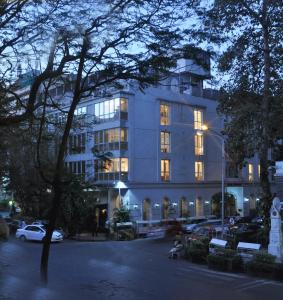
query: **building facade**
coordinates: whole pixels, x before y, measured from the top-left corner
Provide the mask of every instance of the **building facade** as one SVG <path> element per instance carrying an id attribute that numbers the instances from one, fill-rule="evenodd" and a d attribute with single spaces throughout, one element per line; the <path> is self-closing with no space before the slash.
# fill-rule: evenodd
<path id="1" fill-rule="evenodd" d="M 68 154 L 66 158 L 66 165 L 72 172 L 83 176 L 94 184 L 95 188 L 91 192 L 98 208 L 100 217 L 104 220 L 112 218 L 114 209 L 124 206 L 130 210 L 133 220 L 155 220 L 193 216 L 210 215 L 212 211 L 212 196 L 221 192 L 221 170 L 222 158 L 220 134 L 223 122 L 216 112 L 217 102 L 213 91 L 203 88 L 203 81 L 210 76 L 210 71 L 198 65 L 192 59 L 180 59 L 176 69 L 158 85 L 149 87 L 141 92 L 134 82 L 129 82 L 123 91 L 110 91 L 111 97 L 88 97 L 81 102 L 75 113 L 76 120 L 82 125 L 72 131 L 69 141 Z M 251 209 L 255 209 L 259 191 L 259 161 L 255 158 L 249 161 L 246 167 L 240 170 L 230 164 L 226 155 L 225 190 L 236 197 L 235 210 L 242 215 L 248 215 Z M 109 160 L 103 162 L 96 153 L 110 153 Z M 213 130 L 203 130 L 204 124 Z"/>

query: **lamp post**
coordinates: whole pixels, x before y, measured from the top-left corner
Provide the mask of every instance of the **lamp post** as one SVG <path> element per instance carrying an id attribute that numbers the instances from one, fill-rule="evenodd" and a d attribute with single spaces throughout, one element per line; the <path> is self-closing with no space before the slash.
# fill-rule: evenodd
<path id="1" fill-rule="evenodd" d="M 212 135 L 218 137 L 221 141 L 221 202 L 222 200 L 221 207 L 221 217 L 222 231 L 221 235 L 223 239 L 224 229 L 224 220 L 225 208 L 224 204 L 225 196 L 225 140 L 223 136 L 217 132 L 210 128 L 206 125 L 202 125 L 202 126 L 201 130 L 209 132 Z"/>

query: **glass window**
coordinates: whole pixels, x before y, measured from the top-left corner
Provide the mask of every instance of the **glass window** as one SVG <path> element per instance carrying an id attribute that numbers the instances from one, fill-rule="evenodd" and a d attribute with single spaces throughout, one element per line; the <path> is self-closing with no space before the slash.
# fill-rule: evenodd
<path id="1" fill-rule="evenodd" d="M 119 149 L 127 150 L 128 146 L 127 142 L 128 136 L 128 129 L 126 128 L 113 128 L 111 129 L 103 130 L 95 132 L 94 135 L 94 145 L 100 145 L 99 150 L 107 151 L 116 150 L 121 150 Z"/>
<path id="2" fill-rule="evenodd" d="M 165 131 L 161 131 L 160 134 L 160 151 L 165 153 L 169 153 L 170 151 L 170 133 Z"/>
<path id="3" fill-rule="evenodd" d="M 197 161 L 195 163 L 195 179 L 199 181 L 203 180 L 204 178 L 204 171 L 203 162 Z"/>
<path id="4" fill-rule="evenodd" d="M 108 100 L 98 103 L 95 104 L 95 120 L 98 121 L 106 121 L 116 119 L 120 117 L 120 119 L 127 119 L 128 115 L 127 116 L 128 106 L 128 100 L 125 98 L 117 98 L 109 100 Z"/>
<path id="5" fill-rule="evenodd" d="M 169 181 L 170 179 L 170 160 L 161 160 L 161 180 L 164 181 Z"/>
<path id="6" fill-rule="evenodd" d="M 120 111 L 120 98 L 115 98 L 114 101 L 114 111 L 116 112 Z"/>
<path id="7" fill-rule="evenodd" d="M 115 109 L 115 103 L 114 99 L 113 99 L 109 101 L 109 117 L 112 119 L 114 117 Z"/>
<path id="8" fill-rule="evenodd" d="M 127 112 L 128 110 L 128 103 L 127 99 L 123 98 L 120 99 L 120 105 L 122 113 L 123 112 Z"/>
<path id="9" fill-rule="evenodd" d="M 195 137 L 195 155 L 202 155 L 204 154 L 203 143 L 203 135 L 196 134 Z"/>
<path id="10" fill-rule="evenodd" d="M 253 181 L 254 179 L 253 165 L 252 164 L 248 164 L 248 181 Z"/>
<path id="11" fill-rule="evenodd" d="M 128 140 L 128 136 L 127 129 L 126 128 L 122 128 L 120 129 L 121 133 L 121 142 L 127 142 Z"/>
<path id="12" fill-rule="evenodd" d="M 104 119 L 104 107 L 103 102 L 100 102 L 99 105 L 99 117 L 103 119 Z"/>
<path id="13" fill-rule="evenodd" d="M 169 113 L 170 115 L 170 109 L 169 105 L 165 104 L 160 104 L 160 125 L 169 125 L 170 123 L 169 116 L 170 118 Z"/>
<path id="14" fill-rule="evenodd" d="M 203 122 L 203 111 L 198 109 L 195 109 L 194 112 L 194 129 L 201 130 L 202 130 Z"/>
<path id="15" fill-rule="evenodd" d="M 121 172 L 128 172 L 128 158 L 121 158 Z"/>

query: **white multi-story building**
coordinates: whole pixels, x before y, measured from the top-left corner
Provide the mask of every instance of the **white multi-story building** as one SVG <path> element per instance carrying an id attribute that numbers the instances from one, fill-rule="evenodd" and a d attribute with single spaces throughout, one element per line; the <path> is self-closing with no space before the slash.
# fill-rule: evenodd
<path id="1" fill-rule="evenodd" d="M 112 96 L 102 97 L 90 97 L 83 100 L 74 114 L 88 125 L 72 131 L 70 138 L 66 164 L 74 174 L 83 174 L 88 179 L 93 181 L 96 187 L 91 193 L 100 211 L 101 220 L 112 217 L 114 208 L 124 205 L 130 209 L 134 220 L 155 220 L 197 215 L 211 215 L 211 199 L 214 194 L 221 192 L 221 140 L 214 132 L 220 133 L 223 123 L 216 111 L 217 103 L 215 91 L 203 89 L 203 81 L 210 76 L 210 71 L 196 64 L 193 60 L 184 58 L 178 61 L 178 65 L 175 71 L 158 85 L 150 87 L 141 92 L 133 82 L 129 82 L 123 91 L 107 91 Z M 257 159 L 252 159 L 241 171 L 226 161 L 225 190 L 234 195 L 236 200 L 236 210 L 243 215 L 249 213 L 249 209 L 255 209 L 258 192 L 259 168 Z M 94 155 L 94 151 L 111 152 L 110 161 L 104 162 Z M 209 67 L 209 57 L 202 53 L 202 57 Z M 202 131 L 204 123 L 213 130 Z"/>

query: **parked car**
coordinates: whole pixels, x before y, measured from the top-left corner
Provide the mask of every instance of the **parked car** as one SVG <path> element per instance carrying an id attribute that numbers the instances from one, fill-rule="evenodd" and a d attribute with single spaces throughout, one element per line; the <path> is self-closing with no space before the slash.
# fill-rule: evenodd
<path id="1" fill-rule="evenodd" d="M 213 226 L 208 225 L 206 226 L 200 226 L 194 229 L 192 233 L 188 236 L 187 240 L 190 242 L 191 241 L 198 240 L 203 238 L 206 237 L 210 239 L 216 236 L 217 236 L 217 231 L 215 227 Z"/>
<path id="2" fill-rule="evenodd" d="M 18 229 L 16 232 L 16 238 L 18 238 L 23 241 L 29 240 L 38 241 L 43 241 L 45 237 L 46 233 L 46 229 L 45 229 L 44 225 L 28 225 L 21 229 Z M 63 235 L 59 232 L 55 230 L 52 235 L 51 241 L 54 242 L 58 242 L 63 240 Z"/>
<path id="3" fill-rule="evenodd" d="M 208 221 L 206 217 L 193 217 L 188 220 L 187 224 L 183 224 L 182 226 L 183 232 L 187 233 L 191 233 L 196 226 L 201 223 Z"/>

